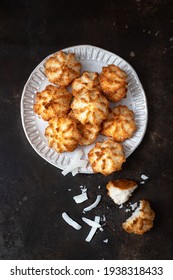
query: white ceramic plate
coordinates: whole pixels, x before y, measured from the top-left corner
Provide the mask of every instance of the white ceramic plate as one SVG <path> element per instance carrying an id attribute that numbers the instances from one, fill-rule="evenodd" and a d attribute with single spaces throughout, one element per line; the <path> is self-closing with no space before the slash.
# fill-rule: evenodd
<path id="1" fill-rule="evenodd" d="M 113 53 L 97 47 L 89 45 L 80 45 L 62 49 L 66 52 L 75 52 L 77 60 L 81 62 L 82 66 L 81 73 L 84 71 L 101 72 L 102 67 L 110 64 L 114 64 L 118 66 L 126 72 L 128 79 L 128 88 L 127 97 L 118 103 L 126 105 L 135 112 L 135 121 L 137 125 L 137 130 L 133 136 L 133 137 L 123 142 L 126 158 L 135 150 L 142 140 L 146 130 L 148 115 L 146 97 L 142 86 L 136 73 L 130 64 L 120 57 Z M 67 152 L 60 154 L 49 148 L 46 137 L 44 135 L 45 128 L 47 127 L 48 123 L 39 118 L 33 111 L 33 106 L 35 102 L 35 98 L 36 92 L 41 91 L 50 83 L 44 73 L 44 63 L 52 54 L 46 58 L 34 69 L 24 87 L 21 99 L 21 115 L 23 127 L 27 138 L 31 145 L 40 156 L 53 165 L 61 169 L 65 169 L 74 155 L 79 149 L 83 149 L 84 154 L 82 158 L 87 159 L 87 154 L 93 145 L 87 146 L 79 147 L 72 153 Z M 93 173 L 91 167 L 88 162 L 86 168 L 80 168 L 79 173 Z M 104 137 L 99 136 L 97 141 Z"/>

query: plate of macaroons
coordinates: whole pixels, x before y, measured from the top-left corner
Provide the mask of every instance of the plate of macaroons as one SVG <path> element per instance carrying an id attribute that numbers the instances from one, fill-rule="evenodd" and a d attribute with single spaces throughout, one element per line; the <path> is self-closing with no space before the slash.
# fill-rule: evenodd
<path id="1" fill-rule="evenodd" d="M 24 131 L 29 142 L 34 149 L 43 159 L 62 170 L 62 174 L 65 175 L 71 172 L 74 177 L 78 173 L 85 173 L 92 174 L 100 173 L 105 176 L 121 170 L 128 157 L 132 154 L 141 142 L 146 131 L 148 116 L 147 103 L 145 93 L 137 74 L 131 65 L 122 58 L 111 52 L 95 46 L 87 45 L 80 45 L 59 50 L 48 56 L 33 70 L 26 83 L 23 90 L 21 100 L 21 118 Z"/>

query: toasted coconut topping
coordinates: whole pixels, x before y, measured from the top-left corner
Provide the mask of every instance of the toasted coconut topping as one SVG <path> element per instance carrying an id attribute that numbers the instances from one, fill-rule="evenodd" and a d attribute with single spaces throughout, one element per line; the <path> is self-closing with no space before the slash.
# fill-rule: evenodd
<path id="1" fill-rule="evenodd" d="M 118 180 L 111 181 L 107 184 L 106 188 L 109 190 L 110 187 L 116 188 L 120 190 L 127 190 L 135 188 L 138 186 L 136 182 L 131 180 L 125 179 L 116 179 Z"/>

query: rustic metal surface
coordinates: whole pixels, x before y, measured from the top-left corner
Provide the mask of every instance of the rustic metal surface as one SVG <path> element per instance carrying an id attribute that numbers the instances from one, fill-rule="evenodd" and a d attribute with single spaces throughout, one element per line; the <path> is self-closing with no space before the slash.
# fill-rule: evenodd
<path id="1" fill-rule="evenodd" d="M 173 219 L 172 215 L 173 195 L 173 178 L 172 174 L 173 162 L 173 112 L 172 108 L 173 100 L 173 5 L 171 0 L 159 1 L 104 1 L 97 4 L 86 2 L 84 6 L 76 1 L 71 2 L 65 1 L 13 1 L 8 0 L 0 2 L 0 86 L 0 98 L 1 102 L 0 119 L 1 123 L 0 148 L 0 259 L 173 259 Z M 58 169 L 45 161 L 35 153 L 25 137 L 22 127 L 20 113 L 20 100 L 23 87 L 29 75 L 38 63 L 51 53 L 62 48 L 81 44 L 88 44 L 95 45 L 115 53 L 127 60 L 136 70 L 142 83 L 148 100 L 149 118 L 147 131 L 143 141 L 133 154 L 128 158 L 121 171 L 108 176 L 79 174 L 73 177 L 69 174 L 65 178 Z M 132 197 L 131 203 L 142 199 L 148 199 L 156 213 L 154 228 L 143 236 L 130 235 L 122 230 L 121 223 L 130 215 L 119 208 L 106 196 L 105 184 L 111 179 L 122 178 L 128 178 L 141 182 L 142 173 L 150 177 L 144 185 L 140 185 Z M 77 231 L 66 224 L 61 217 L 61 212 L 66 211 L 77 221 L 81 224 L 82 208 L 93 202 L 97 194 L 102 194 L 103 198 L 98 207 L 86 215 L 92 219 L 96 214 L 106 216 L 106 225 L 103 232 L 98 231 L 91 242 L 87 243 L 85 239 L 89 231 L 89 227 L 83 223 L 82 230 Z M 72 197 L 80 193 L 80 185 L 87 185 L 89 200 L 80 205 L 75 203 Z M 102 241 L 108 238 L 108 244 Z"/>

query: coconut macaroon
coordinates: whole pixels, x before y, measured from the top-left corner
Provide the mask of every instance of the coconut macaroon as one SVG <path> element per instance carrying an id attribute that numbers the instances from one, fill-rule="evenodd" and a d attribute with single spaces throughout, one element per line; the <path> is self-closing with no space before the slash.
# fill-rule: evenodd
<path id="1" fill-rule="evenodd" d="M 118 102 L 119 101 L 123 98 L 126 97 L 127 89 L 127 76 L 125 72 L 117 66 L 113 65 L 115 64 L 111 64 L 106 67 L 103 67 L 99 77 L 100 85 L 104 93 L 108 99 L 114 102 Z"/>
<path id="2" fill-rule="evenodd" d="M 135 234 L 142 235 L 146 232 L 150 230 L 153 226 L 153 221 L 155 217 L 155 213 L 154 212 L 151 208 L 150 203 L 146 200 L 140 200 L 140 204 L 139 206 L 133 213 L 122 225 L 123 229 L 129 233 L 133 233 Z"/>
<path id="3" fill-rule="evenodd" d="M 75 121 L 76 121 L 77 125 L 77 127 L 81 135 L 79 142 L 79 145 L 84 146 L 91 145 L 96 139 L 99 134 L 99 133 L 101 129 L 101 125 L 95 125 L 91 123 L 86 123 L 85 125 L 80 122 L 76 119 L 72 110 L 67 114 Z"/>
<path id="4" fill-rule="evenodd" d="M 45 73 L 49 80 L 51 82 L 59 86 L 67 86 L 76 78 L 80 76 L 80 72 L 81 64 L 76 60 L 75 53 L 66 53 L 62 51 L 59 51 L 50 57 L 45 63 Z"/>
<path id="5" fill-rule="evenodd" d="M 101 129 L 101 125 L 94 125 L 91 123 L 87 123 L 84 125 L 80 123 L 79 122 L 77 126 L 79 131 L 81 135 L 81 137 L 79 141 L 79 145 L 91 145 L 96 139 L 99 134 L 99 133 Z"/>
<path id="6" fill-rule="evenodd" d="M 129 198 L 132 194 L 135 189 L 137 188 L 138 184 L 135 182 L 131 180 L 121 179 L 118 180 L 110 181 L 109 182 L 106 186 L 106 187 L 108 191 L 107 193 L 115 203 L 119 205 L 124 203 L 129 200 Z"/>
<path id="7" fill-rule="evenodd" d="M 106 136 L 111 137 L 117 142 L 122 142 L 129 138 L 133 135 L 137 128 L 135 122 L 134 116 L 134 112 L 124 105 L 120 105 L 113 108 L 114 109 L 109 109 L 109 113 L 106 119 L 103 121 L 101 133 Z"/>
<path id="8" fill-rule="evenodd" d="M 87 90 L 100 89 L 99 79 L 98 78 L 99 74 L 95 72 L 90 72 L 84 71 L 81 77 L 75 79 L 72 83 L 72 93 L 74 96 L 78 95 L 81 91 L 82 90 Z"/>
<path id="9" fill-rule="evenodd" d="M 80 138 L 81 137 L 79 131 L 78 131 L 76 122 L 73 120 L 68 116 L 64 116 L 60 117 L 55 117 L 51 119 L 50 118 L 49 125 L 45 131 L 45 136 L 47 137 L 49 146 L 50 147 L 54 149 L 59 153 L 65 152 L 67 151 L 71 152 L 76 149 L 77 146 Z"/>
<path id="10" fill-rule="evenodd" d="M 117 171 L 121 170 L 122 166 L 122 164 L 126 161 L 123 148 L 122 145 L 110 139 L 108 139 L 102 142 L 97 142 L 93 148 L 92 148 L 88 154 L 88 158 L 91 166 L 94 172 L 97 173 L 101 173 L 106 176 L 116 171 Z"/>
<path id="11" fill-rule="evenodd" d="M 107 117 L 108 113 L 108 109 L 109 103 L 105 96 L 103 96 L 98 90 L 84 91 L 81 91 L 79 95 L 74 97 L 74 98 L 71 104 L 71 107 L 73 111 L 74 115 L 75 118 L 83 124 L 90 123 L 94 124 L 95 125 L 100 125 L 103 120 Z"/>
<path id="12" fill-rule="evenodd" d="M 91 123 L 87 123 L 84 125 L 77 120 L 74 115 L 73 111 L 71 110 L 68 115 L 69 116 L 77 123 L 77 127 L 81 135 L 79 142 L 79 145 L 83 146 L 84 145 L 91 145 L 96 139 L 99 134 L 99 133 L 101 129 L 101 125 L 95 125 Z"/>
<path id="13" fill-rule="evenodd" d="M 40 116 L 43 120 L 47 121 L 53 117 L 56 116 L 62 116 L 67 113 L 70 109 L 70 105 L 72 98 L 72 94 L 67 91 L 66 87 L 57 87 L 52 85 L 48 85 L 43 91 L 39 92 L 37 92 L 36 97 L 36 102 L 34 105 L 34 112 Z"/>

